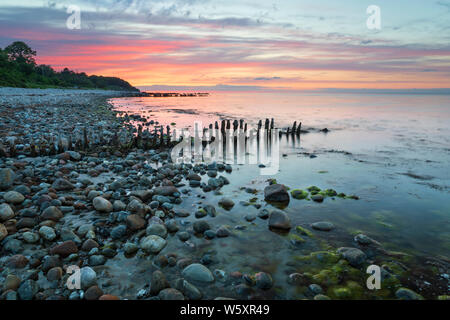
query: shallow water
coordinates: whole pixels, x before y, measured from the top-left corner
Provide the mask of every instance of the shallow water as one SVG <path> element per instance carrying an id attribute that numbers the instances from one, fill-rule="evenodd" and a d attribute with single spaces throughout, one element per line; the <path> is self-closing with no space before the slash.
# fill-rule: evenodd
<path id="1" fill-rule="evenodd" d="M 242 118 L 251 123 L 274 117 L 277 127 L 291 125 L 294 120 L 301 121 L 304 128 L 328 128 L 330 132 L 324 133 L 311 130 L 297 139 L 282 137 L 280 144 L 280 168 L 278 174 L 271 176 L 261 175 L 257 165 L 235 165 L 232 175 L 226 174 L 232 184 L 222 187 L 223 196 L 230 196 L 237 203 L 231 211 L 220 210 L 217 218 L 206 217 L 215 225 L 246 226 L 246 230 L 234 230 L 232 237 L 210 241 L 194 238 L 193 243 L 204 248 L 193 253 L 180 241 L 172 241 L 167 251 L 184 252 L 194 258 L 200 258 L 205 250 L 220 251 L 218 268 L 230 272 L 238 270 L 264 270 L 272 273 L 275 280 L 283 278 L 291 268 L 293 256 L 319 250 L 323 240 L 335 247 L 351 246 L 354 233 L 360 231 L 380 242 L 386 249 L 405 252 L 418 256 L 449 258 L 450 234 L 450 97 L 426 95 L 348 95 L 249 93 L 213 93 L 208 97 L 141 98 L 123 98 L 111 100 L 118 110 L 139 114 L 164 124 L 175 123 L 177 128 L 188 127 L 200 120 L 206 126 L 216 120 Z M 258 219 L 250 223 L 243 218 L 248 211 L 258 212 L 253 206 L 244 206 L 238 203 L 256 197 L 262 208 L 272 206 L 264 202 L 263 191 L 270 177 L 293 189 L 303 189 L 315 185 L 323 189 L 332 188 L 339 192 L 358 195 L 360 200 L 326 198 L 323 203 L 291 199 L 289 206 L 283 210 L 289 214 L 293 224 L 308 227 L 311 222 L 326 220 L 336 224 L 336 230 L 329 233 L 318 232 L 317 237 L 298 248 L 293 247 L 287 238 L 267 230 L 267 221 Z M 183 206 L 196 208 L 200 202 L 216 205 L 221 197 L 209 192 L 203 200 L 195 195 L 204 193 L 194 189 L 189 196 L 184 196 Z M 246 193 L 241 187 L 250 187 L 259 190 L 256 195 Z M 282 298 L 298 297 L 293 292 L 283 292 Z M 196 220 L 193 215 L 186 220 Z"/>

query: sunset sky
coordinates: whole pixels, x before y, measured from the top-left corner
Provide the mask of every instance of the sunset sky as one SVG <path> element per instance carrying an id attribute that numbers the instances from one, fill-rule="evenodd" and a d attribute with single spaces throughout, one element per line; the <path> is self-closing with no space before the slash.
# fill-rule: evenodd
<path id="1" fill-rule="evenodd" d="M 92 74 L 121 77 L 135 86 L 165 85 L 169 86 L 205 86 L 226 85 L 232 88 L 258 88 L 262 87 L 293 90 L 331 88 L 450 88 L 450 0 L 340 0 L 317 0 L 313 1 L 295 0 L 201 0 L 148 0 L 102 0 L 96 1 L 78 0 L 62 1 L 0 0 L 0 48 L 18 40 L 25 41 L 38 52 L 38 63 L 48 64 L 57 69 L 64 67 Z M 369 30 L 365 23 L 369 16 L 365 11 L 370 4 L 381 7 L 381 30 Z M 66 11 L 69 5 L 78 5 L 81 10 L 81 30 L 70 30 L 65 26 L 69 15 Z"/>

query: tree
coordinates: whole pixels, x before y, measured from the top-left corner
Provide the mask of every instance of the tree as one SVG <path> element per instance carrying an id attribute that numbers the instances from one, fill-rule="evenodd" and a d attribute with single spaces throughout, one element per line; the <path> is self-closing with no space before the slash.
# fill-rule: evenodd
<path id="1" fill-rule="evenodd" d="M 16 41 L 10 45 L 5 48 L 4 50 L 8 55 L 10 61 L 14 61 L 20 64 L 24 63 L 25 64 L 31 65 L 35 66 L 35 61 L 36 51 L 32 50 L 28 45 L 23 42 L 19 41 Z"/>

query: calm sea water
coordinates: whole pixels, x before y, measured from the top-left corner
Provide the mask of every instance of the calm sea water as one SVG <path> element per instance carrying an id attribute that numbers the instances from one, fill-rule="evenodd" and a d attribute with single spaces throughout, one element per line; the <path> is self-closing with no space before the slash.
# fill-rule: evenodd
<path id="1" fill-rule="evenodd" d="M 310 201 L 292 200 L 286 210 L 294 224 L 306 226 L 313 222 L 324 220 L 332 221 L 337 227 L 335 231 L 320 235 L 334 246 L 350 246 L 355 232 L 363 232 L 382 243 L 385 248 L 409 253 L 417 256 L 450 257 L 450 96 L 416 95 L 385 95 L 240 93 L 213 93 L 208 97 L 142 98 L 123 98 L 111 100 L 117 109 L 140 114 L 163 124 L 175 123 L 176 128 L 188 127 L 200 120 L 206 126 L 216 120 L 227 119 L 242 119 L 255 124 L 259 119 L 274 118 L 276 126 L 285 127 L 295 120 L 303 122 L 303 128 L 329 129 L 328 134 L 312 130 L 295 140 L 283 138 L 280 147 L 280 171 L 274 176 L 262 176 L 257 165 L 237 165 L 229 178 L 232 183 L 222 189 L 223 194 L 239 201 L 246 201 L 255 196 L 242 191 L 242 187 L 256 187 L 258 200 L 264 207 L 263 190 L 269 177 L 292 188 L 303 189 L 313 185 L 359 196 L 360 200 L 327 199 L 321 204 Z M 267 222 L 257 220 L 241 235 L 230 239 L 226 248 L 219 248 L 228 268 L 238 268 L 240 262 L 233 260 L 238 255 L 247 255 L 251 265 L 268 265 L 267 252 L 271 252 L 281 266 L 292 254 L 285 250 L 279 236 L 267 231 Z M 237 205 L 231 211 L 214 218 L 216 222 L 232 225 L 245 224 L 244 215 L 256 208 Z M 196 190 L 184 200 L 187 206 L 196 207 Z M 217 204 L 219 197 L 210 194 L 205 201 Z"/>

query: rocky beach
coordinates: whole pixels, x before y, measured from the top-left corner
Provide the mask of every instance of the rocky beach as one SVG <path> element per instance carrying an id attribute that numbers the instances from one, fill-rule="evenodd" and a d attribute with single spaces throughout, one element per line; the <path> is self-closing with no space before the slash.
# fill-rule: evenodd
<path id="1" fill-rule="evenodd" d="M 246 177 L 243 167 L 221 163 L 201 164 L 171 163 L 169 138 L 163 134 L 157 137 L 160 125 L 164 128 L 169 125 L 119 111 L 108 100 L 112 98 L 127 97 L 136 93 L 95 90 L 24 89 L 0 88 L 0 300 L 95 300 L 140 299 L 155 300 L 251 299 L 449 299 L 449 260 L 443 256 L 417 255 L 392 249 L 382 241 L 371 237 L 360 230 L 349 231 L 344 228 L 345 223 L 314 217 L 308 221 L 298 222 L 296 215 L 314 204 L 314 211 L 329 203 L 339 203 L 344 206 L 363 201 L 364 196 L 349 190 L 336 190 L 329 185 L 316 186 L 305 181 L 292 186 L 281 179 Z M 369 290 L 366 285 L 369 265 L 378 265 L 381 269 L 381 290 Z M 67 285 L 73 266 L 80 267 L 80 288 L 70 289 Z"/>

